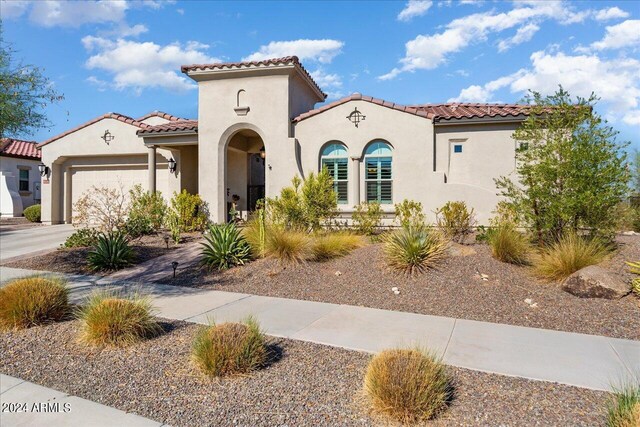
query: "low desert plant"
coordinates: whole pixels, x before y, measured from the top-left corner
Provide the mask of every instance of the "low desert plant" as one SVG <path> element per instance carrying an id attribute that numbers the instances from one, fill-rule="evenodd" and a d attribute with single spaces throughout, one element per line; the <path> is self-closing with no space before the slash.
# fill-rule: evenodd
<path id="1" fill-rule="evenodd" d="M 87 343 L 100 346 L 106 345 L 119 347 L 130 345 L 156 335 L 161 331 L 161 327 L 154 318 L 151 303 L 147 298 L 138 296 L 123 298 L 108 293 L 100 292 L 92 295 L 86 304 L 78 311 L 78 317 L 81 322 L 81 339 Z"/>
<path id="2" fill-rule="evenodd" d="M 640 384 L 635 385 L 628 385 L 614 392 L 608 403 L 607 427 L 635 427 L 640 426 Z"/>
<path id="3" fill-rule="evenodd" d="M 397 421 L 404 423 L 410 423 L 419 422 L 434 418 L 445 409 L 452 396 L 452 387 L 444 366 L 440 361 L 430 354 L 420 350 L 404 349 L 393 349 L 384 351 L 373 357 L 366 370 L 364 382 L 364 393 L 373 412 L 385 415 Z"/>
<path id="4" fill-rule="evenodd" d="M 204 234 L 205 242 L 202 243 L 202 250 L 201 263 L 210 269 L 225 270 L 238 265 L 242 265 L 250 259 L 251 250 L 249 245 L 233 222 L 228 224 L 218 224 L 210 225 L 208 232 Z"/>
<path id="5" fill-rule="evenodd" d="M 419 228 L 404 228 L 396 230 L 388 234 L 384 238 L 384 251 L 388 265 L 397 270 L 410 274 L 421 273 L 434 267 L 445 255 L 448 244 L 447 239 L 438 231 L 421 227 Z"/>
<path id="6" fill-rule="evenodd" d="M 640 277 L 636 277 L 632 280 L 631 285 L 632 290 L 639 298 L 640 296 Z M 630 272 L 637 275 L 640 275 L 640 262 L 627 262 L 627 263 L 630 267 Z"/>
<path id="7" fill-rule="evenodd" d="M 267 362 L 268 354 L 264 336 L 255 320 L 249 318 L 243 323 L 224 323 L 201 328 L 192 345 L 191 357 L 196 366 L 202 370 L 207 376 L 217 377 L 230 375 L 247 374 L 261 367 Z"/>
<path id="8" fill-rule="evenodd" d="M 28 207 L 24 209 L 23 214 L 26 219 L 31 222 L 40 222 L 41 220 L 41 206 L 40 204 L 36 204 Z"/>
<path id="9" fill-rule="evenodd" d="M 355 209 L 352 216 L 353 225 L 357 233 L 365 235 L 372 235 L 380 228 L 383 212 L 381 206 L 378 202 L 362 202 L 354 207 Z"/>
<path id="10" fill-rule="evenodd" d="M 504 262 L 519 265 L 524 265 L 529 263 L 528 258 L 531 251 L 531 247 L 530 243 L 525 235 L 519 232 L 513 224 L 506 222 L 499 225 L 488 233 L 487 238 L 494 258 Z"/>
<path id="11" fill-rule="evenodd" d="M 0 289 L 0 329 L 19 328 L 25 328 L 61 320 L 69 313 L 68 291 L 65 282 L 59 279 L 34 276 L 13 280 Z"/>
<path id="12" fill-rule="evenodd" d="M 65 240 L 63 246 L 67 248 L 82 247 L 90 247 L 95 245 L 98 239 L 99 233 L 96 229 L 90 228 L 79 228 Z"/>
<path id="13" fill-rule="evenodd" d="M 89 265 L 94 271 L 111 270 L 118 270 L 130 264 L 133 257 L 133 251 L 129 246 L 124 234 L 115 232 L 117 233 L 100 234 L 97 239 L 94 249 L 89 252 L 87 259 Z"/>
<path id="14" fill-rule="evenodd" d="M 401 203 L 394 205 L 395 209 L 395 218 L 403 228 L 412 227 L 419 227 L 424 225 L 426 220 L 422 204 L 418 202 L 406 199 Z"/>
<path id="15" fill-rule="evenodd" d="M 191 194 L 184 190 L 180 193 L 174 192 L 165 220 L 169 228 L 177 228 L 178 234 L 185 232 L 202 231 L 208 222 L 207 205 L 198 194 Z"/>
<path id="16" fill-rule="evenodd" d="M 127 215 L 127 195 L 124 191 L 124 186 L 120 183 L 118 188 L 92 186 L 90 189 L 83 193 L 73 206 L 74 217 L 72 222 L 85 228 L 90 227 L 96 227 L 100 232 L 109 233 L 118 230 L 125 224 Z"/>
<path id="17" fill-rule="evenodd" d="M 312 255 L 312 241 L 308 233 L 299 231 L 286 230 L 278 227 L 273 227 L 269 232 L 266 239 L 265 250 L 266 255 L 277 259 L 284 263 L 299 263 L 310 259 Z"/>
<path id="18" fill-rule="evenodd" d="M 261 207 L 257 209 L 249 220 L 242 229 L 242 234 L 251 247 L 251 253 L 254 258 L 261 258 L 265 256 L 266 246 L 267 226 L 265 209 Z"/>
<path id="19" fill-rule="evenodd" d="M 161 229 L 164 223 L 165 216 L 168 209 L 167 203 L 160 192 L 156 192 L 144 191 L 141 185 L 137 184 L 129 192 L 130 203 L 128 209 L 128 216 L 126 224 L 133 234 L 137 234 L 141 235 L 154 233 Z"/>
<path id="20" fill-rule="evenodd" d="M 611 246 L 598 238 L 589 238 L 581 236 L 571 232 L 567 232 L 557 241 L 542 249 L 538 254 L 533 257 L 534 270 L 539 277 L 550 281 L 563 279 L 575 272 L 587 266 L 598 264 L 607 258 L 611 252 Z"/>
<path id="21" fill-rule="evenodd" d="M 362 237 L 348 232 L 335 232 L 318 236 L 314 239 L 312 249 L 314 261 L 324 261 L 347 255 L 353 250 L 363 245 Z"/>
<path id="22" fill-rule="evenodd" d="M 435 211 L 438 226 L 445 234 L 449 238 L 459 243 L 463 243 L 467 235 L 471 234 L 476 223 L 474 208 L 469 209 L 464 201 L 451 201 Z"/>

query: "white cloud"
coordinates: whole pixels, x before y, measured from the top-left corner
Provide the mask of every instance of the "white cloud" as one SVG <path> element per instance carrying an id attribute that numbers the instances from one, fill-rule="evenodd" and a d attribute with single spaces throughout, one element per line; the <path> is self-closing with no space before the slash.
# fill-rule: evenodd
<path id="1" fill-rule="evenodd" d="M 93 85 L 97 88 L 98 91 L 103 92 L 108 88 L 109 84 L 108 82 L 100 79 L 95 76 L 90 76 L 85 80 L 89 83 Z"/>
<path id="2" fill-rule="evenodd" d="M 29 1 L 10 0 L 12 1 L 4 0 L 0 0 L 0 14 L 3 18 L 12 19 L 17 18 L 23 15 L 27 10 L 30 5 Z"/>
<path id="3" fill-rule="evenodd" d="M 626 113 L 623 117 L 623 122 L 630 125 L 640 126 L 640 109 L 635 109 L 637 110 L 632 110 Z"/>
<path id="4" fill-rule="evenodd" d="M 602 9 L 596 12 L 594 18 L 599 21 L 605 21 L 613 19 L 620 19 L 629 17 L 629 13 L 617 7 L 610 7 L 612 8 Z"/>
<path id="5" fill-rule="evenodd" d="M 406 22 L 409 21 L 415 17 L 424 15 L 431 7 L 433 3 L 431 0 L 409 0 L 406 4 L 403 10 L 397 15 L 397 20 Z"/>
<path id="6" fill-rule="evenodd" d="M 509 49 L 514 46 L 531 40 L 535 34 L 541 28 L 536 24 L 530 23 L 518 28 L 516 33 L 513 37 L 509 39 L 501 40 L 498 44 L 498 48 L 499 52 L 503 52 Z"/>
<path id="7" fill-rule="evenodd" d="M 86 50 L 92 54 L 85 64 L 88 69 L 101 70 L 112 77 L 111 85 L 117 89 L 133 88 L 139 93 L 145 88 L 159 87 L 175 91 L 182 91 L 196 88 L 192 81 L 178 73 L 181 64 L 216 62 L 221 60 L 209 56 L 204 52 L 209 46 L 198 42 L 187 42 L 186 44 L 174 43 L 162 46 L 152 42 L 137 42 L 121 39 L 114 41 L 102 37 L 86 36 L 82 40 Z"/>
<path id="8" fill-rule="evenodd" d="M 598 50 L 613 49 L 618 49 L 632 46 L 637 48 L 640 44 L 640 20 L 628 20 L 616 25 L 606 27 L 606 32 L 604 38 L 597 42 L 591 44 L 591 48 Z"/>
<path id="9" fill-rule="evenodd" d="M 336 55 L 340 54 L 344 43 L 341 41 L 329 39 L 318 39 L 314 40 L 308 39 L 300 39 L 291 41 L 273 41 L 266 45 L 261 46 L 259 50 L 244 58 L 243 61 L 257 61 L 266 59 L 284 57 L 293 55 L 298 56 L 300 60 L 307 60 L 316 61 L 322 63 L 330 63 Z"/>
<path id="10" fill-rule="evenodd" d="M 344 96 L 344 94 L 341 89 L 343 85 L 342 78 L 340 75 L 333 73 L 328 73 L 322 68 L 318 68 L 318 69 L 309 73 L 313 79 L 323 90 L 327 95 L 328 100 L 340 98 Z"/>

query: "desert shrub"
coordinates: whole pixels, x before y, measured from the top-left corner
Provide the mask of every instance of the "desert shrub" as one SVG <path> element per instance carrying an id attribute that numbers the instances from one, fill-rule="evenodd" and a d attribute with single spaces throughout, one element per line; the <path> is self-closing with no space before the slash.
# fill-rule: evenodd
<path id="1" fill-rule="evenodd" d="M 237 265 L 243 265 L 250 257 L 251 253 L 250 246 L 237 228 L 232 222 L 228 224 L 220 224 L 210 225 L 208 232 L 204 236 L 205 240 L 202 244 L 202 249 L 201 264 L 211 269 L 225 270 Z"/>
<path id="2" fill-rule="evenodd" d="M 387 264 L 394 269 L 410 274 L 421 273 L 434 267 L 445 255 L 448 244 L 447 239 L 438 231 L 421 227 L 419 228 L 404 228 L 393 231 L 384 237 L 384 251 L 386 258 Z"/>
<path id="3" fill-rule="evenodd" d="M 419 350 L 403 349 L 393 349 L 383 351 L 372 358 L 366 370 L 364 381 L 364 393 L 372 410 L 377 413 L 382 414 L 402 423 L 414 423 L 434 418 L 444 410 L 452 396 L 452 387 L 444 365 L 431 354 Z"/>
<path id="4" fill-rule="evenodd" d="M 636 277 L 632 280 L 631 285 L 632 290 L 639 298 L 640 296 L 640 277 Z M 640 275 L 640 262 L 627 262 L 627 263 L 630 267 L 630 272 L 637 275 Z"/>
<path id="5" fill-rule="evenodd" d="M 73 210 L 76 214 L 73 219 L 73 223 L 83 228 L 94 227 L 100 231 L 105 233 L 109 233 L 120 229 L 125 224 L 127 216 L 127 196 L 124 191 L 122 184 L 118 188 L 104 187 L 97 187 L 93 186 L 80 197 L 73 206 Z"/>
<path id="6" fill-rule="evenodd" d="M 142 186 L 138 184 L 133 187 L 129 192 L 130 203 L 128 209 L 128 217 L 125 226 L 125 230 L 129 236 L 134 237 L 154 233 L 162 228 L 168 207 L 166 202 L 159 191 L 154 193 L 142 190 Z"/>
<path id="7" fill-rule="evenodd" d="M 337 195 L 334 189 L 333 180 L 325 167 L 319 174 L 310 173 L 303 181 L 297 176 L 292 179 L 292 186 L 283 188 L 279 196 L 267 199 L 266 204 L 269 210 L 270 219 L 275 223 L 287 229 L 312 231 L 317 230 L 334 215 L 337 208 Z"/>
<path id="8" fill-rule="evenodd" d="M 612 247 L 601 239 L 596 237 L 590 238 L 580 236 L 575 233 L 566 232 L 557 242 L 551 244 L 544 248 L 532 259 L 535 271 L 538 276 L 544 279 L 551 280 L 558 280 L 563 279 L 582 268 L 600 263 L 610 255 Z"/>
<path id="9" fill-rule="evenodd" d="M 372 235 L 380 228 L 383 212 L 380 204 L 377 202 L 366 203 L 368 202 L 362 202 L 354 207 L 355 211 L 352 215 L 352 219 L 354 227 L 357 233 L 365 235 Z"/>
<path id="10" fill-rule="evenodd" d="M 438 226 L 445 234 L 449 238 L 459 243 L 463 243 L 467 235 L 471 234 L 476 223 L 475 215 L 473 207 L 469 210 L 465 202 L 461 201 L 451 201 L 435 211 Z"/>
<path id="11" fill-rule="evenodd" d="M 90 228 L 79 228 L 65 240 L 63 246 L 67 248 L 84 247 L 90 247 L 95 245 L 98 239 L 99 233 L 96 229 Z"/>
<path id="12" fill-rule="evenodd" d="M 87 260 L 89 265 L 94 271 L 109 270 L 118 270 L 130 264 L 134 254 L 128 244 L 124 234 L 116 232 L 114 233 L 100 234 L 97 239 L 94 248 L 89 252 Z"/>
<path id="13" fill-rule="evenodd" d="M 265 210 L 262 206 L 255 211 L 255 212 L 242 229 L 242 234 L 251 247 L 251 253 L 254 258 L 260 258 L 265 256 L 266 247 L 267 225 Z"/>
<path id="14" fill-rule="evenodd" d="M 265 343 L 265 338 L 258 325 L 253 319 L 249 318 L 243 323 L 225 323 L 201 328 L 192 345 L 191 357 L 196 366 L 202 370 L 206 375 L 216 377 L 249 373 L 263 366 L 267 362 L 268 352 Z"/>
<path id="15" fill-rule="evenodd" d="M 274 227 L 269 232 L 266 239 L 265 248 L 266 255 L 274 258 L 284 263 L 299 263 L 310 259 L 312 255 L 312 241 L 308 233 L 300 231 L 288 230 L 278 227 Z"/>
<path id="16" fill-rule="evenodd" d="M 422 203 L 406 199 L 401 203 L 394 205 L 395 209 L 395 218 L 402 227 L 419 227 L 425 224 L 425 216 Z"/>
<path id="17" fill-rule="evenodd" d="M 170 207 L 166 216 L 167 221 L 170 229 L 175 228 L 181 233 L 185 232 L 202 231 L 205 227 L 208 221 L 208 215 L 206 203 L 201 198 L 198 194 L 190 194 L 185 189 L 180 193 L 174 192 L 173 197 L 170 202 Z"/>
<path id="18" fill-rule="evenodd" d="M 125 346 L 130 345 L 156 335 L 160 332 L 161 328 L 153 316 L 153 311 L 150 301 L 146 298 L 138 296 L 123 298 L 103 292 L 93 294 L 88 301 L 78 312 L 78 317 L 81 322 L 80 336 L 83 341 L 93 345 Z"/>
<path id="19" fill-rule="evenodd" d="M 607 427 L 635 427 L 640 426 L 640 385 L 629 384 L 622 388 L 614 391 L 613 395 L 608 401 Z"/>
<path id="20" fill-rule="evenodd" d="M 0 289 L 0 329 L 19 328 L 25 328 L 61 320 L 69 313 L 68 291 L 65 282 L 59 279 L 40 277 L 35 276 L 13 280 Z"/>
<path id="21" fill-rule="evenodd" d="M 519 232 L 514 225 L 508 222 L 501 223 L 489 233 L 487 238 L 494 258 L 504 262 L 519 265 L 523 265 L 528 264 L 528 258 L 531 251 L 531 246 L 526 236 Z"/>
<path id="22" fill-rule="evenodd" d="M 31 222 L 40 222 L 41 220 L 41 205 L 39 204 L 35 204 L 24 209 L 23 214 L 26 219 Z"/>
<path id="23" fill-rule="evenodd" d="M 314 239 L 312 249 L 314 261 L 323 261 L 347 255 L 353 250 L 364 245 L 361 236 L 346 232 L 334 232 L 327 234 L 318 236 Z"/>

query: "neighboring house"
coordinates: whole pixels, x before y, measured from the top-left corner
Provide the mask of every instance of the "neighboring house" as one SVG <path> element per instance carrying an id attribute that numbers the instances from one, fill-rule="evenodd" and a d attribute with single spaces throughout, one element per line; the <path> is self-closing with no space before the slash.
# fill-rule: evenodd
<path id="1" fill-rule="evenodd" d="M 405 106 L 358 94 L 354 94 L 316 109 L 314 105 L 325 101 L 326 96 L 295 56 L 263 61 L 183 66 L 181 70 L 199 84 L 198 120 L 184 119 L 157 112 L 136 119 L 116 113 L 108 113 L 40 144 L 44 163 L 49 169 L 43 184 L 43 222 L 59 223 L 72 221 L 74 201 L 93 186 L 121 186 L 126 189 L 138 183 L 153 191 L 160 191 L 166 196 L 183 189 L 200 194 L 209 205 L 211 220 L 225 222 L 234 195 L 239 210 L 246 213 L 254 208 L 257 200 L 265 196 L 273 197 L 297 175 L 305 176 L 326 166 L 333 175 L 342 214 L 347 216 L 359 202 L 378 201 L 388 213 L 393 211 L 393 204 L 409 198 L 421 202 L 430 221 L 435 217 L 433 211 L 448 201 L 462 200 L 475 209 L 480 223 L 486 223 L 499 200 L 493 179 L 514 172 L 516 143 L 511 134 L 526 117 L 529 107 L 522 105 L 468 104 L 453 103 Z"/>
<path id="2" fill-rule="evenodd" d="M 21 217 L 24 209 L 34 204 L 40 203 L 40 176 L 38 166 L 41 162 L 41 155 L 36 142 L 7 138 L 1 138 L 0 143 L 0 217 Z"/>

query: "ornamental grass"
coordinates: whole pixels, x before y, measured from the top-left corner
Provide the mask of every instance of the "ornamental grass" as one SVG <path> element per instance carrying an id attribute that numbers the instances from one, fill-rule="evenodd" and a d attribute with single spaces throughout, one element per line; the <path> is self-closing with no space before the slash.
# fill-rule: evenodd
<path id="1" fill-rule="evenodd" d="M 62 320 L 69 314 L 70 307 L 68 299 L 68 290 L 64 281 L 60 279 L 35 276 L 13 280 L 0 289 L 0 329 L 23 328 L 46 324 Z"/>

